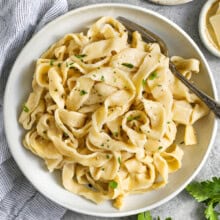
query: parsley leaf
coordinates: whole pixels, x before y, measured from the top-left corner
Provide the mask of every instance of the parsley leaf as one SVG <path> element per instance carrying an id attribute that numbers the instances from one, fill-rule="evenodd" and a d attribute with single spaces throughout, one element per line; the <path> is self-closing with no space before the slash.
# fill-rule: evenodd
<path id="1" fill-rule="evenodd" d="M 153 219 L 149 211 L 145 212 L 138 214 L 138 216 L 137 220 L 153 220 Z"/>
<path id="2" fill-rule="evenodd" d="M 220 201 L 220 178 L 214 177 L 213 177 L 212 181 L 208 180 L 209 181 L 199 182 L 194 182 L 190 184 L 186 187 L 186 189 L 190 194 L 191 195 L 199 202 L 203 202 L 209 199 L 212 199 L 218 196 Z"/>
<path id="3" fill-rule="evenodd" d="M 127 121 L 137 120 L 140 119 L 141 116 L 139 115 L 135 116 L 129 116 L 127 117 Z"/>
<path id="4" fill-rule="evenodd" d="M 81 90 L 80 92 L 80 96 L 82 96 L 88 93 L 89 92 L 84 91 L 86 90 Z"/>
<path id="5" fill-rule="evenodd" d="M 186 187 L 186 189 L 190 195 L 192 195 L 198 202 L 202 202 L 206 204 L 207 206 L 206 210 L 205 211 L 205 215 L 208 220 L 218 220 L 218 216 L 217 218 L 218 213 L 214 210 L 214 207 L 219 204 L 220 204 L 220 178 L 216 177 L 213 177 L 212 180 L 209 180 L 201 182 L 194 182 L 190 184 Z"/>
<path id="6" fill-rule="evenodd" d="M 113 189 L 117 188 L 118 184 L 118 183 L 113 180 L 114 181 L 110 181 L 109 183 L 109 187 Z"/>
<path id="7" fill-rule="evenodd" d="M 118 137 L 118 132 L 116 130 L 114 133 L 113 131 L 113 135 L 116 137 Z"/>
<path id="8" fill-rule="evenodd" d="M 68 134 L 64 132 L 63 135 L 64 138 L 68 138 L 70 136 Z"/>
<path id="9" fill-rule="evenodd" d="M 133 68 L 135 66 L 133 64 L 129 63 L 123 63 L 120 65 L 122 65 L 128 68 Z"/>
<path id="10" fill-rule="evenodd" d="M 145 87 L 146 85 L 146 80 L 144 78 L 142 81 L 142 86 Z"/>
<path id="11" fill-rule="evenodd" d="M 75 58 L 81 59 L 87 56 L 86 54 L 79 54 L 74 56 L 77 57 Z"/>
<path id="12" fill-rule="evenodd" d="M 146 211 L 148 212 L 145 212 L 138 214 L 138 216 L 137 220 L 151 220 L 156 219 L 152 217 L 150 211 Z M 172 218 L 170 217 L 168 217 L 164 220 L 172 220 Z M 160 220 L 160 218 L 158 215 L 157 220 Z"/>
<path id="13" fill-rule="evenodd" d="M 118 157 L 118 163 L 121 164 L 121 157 Z"/>
<path id="14" fill-rule="evenodd" d="M 25 105 L 23 107 L 23 111 L 25 112 L 29 112 L 29 108 Z"/>
<path id="15" fill-rule="evenodd" d="M 105 80 L 104 76 L 101 76 L 101 81 L 105 81 Z"/>
<path id="16" fill-rule="evenodd" d="M 50 66 L 53 66 L 54 60 L 50 60 Z"/>
<path id="17" fill-rule="evenodd" d="M 157 78 L 157 72 L 154 72 L 149 75 L 149 80 L 155 80 L 153 79 Z"/>
<path id="18" fill-rule="evenodd" d="M 208 206 L 205 210 L 205 217 L 209 220 L 218 220 L 218 215 L 216 211 L 215 211 L 213 206 L 214 206 L 213 202 L 211 201 L 208 205 Z"/>

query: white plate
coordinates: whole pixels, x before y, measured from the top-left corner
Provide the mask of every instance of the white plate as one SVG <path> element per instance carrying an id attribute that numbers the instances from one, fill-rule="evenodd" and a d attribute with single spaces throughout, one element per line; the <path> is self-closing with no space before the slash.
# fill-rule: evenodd
<path id="1" fill-rule="evenodd" d="M 28 94 L 31 90 L 31 83 L 36 59 L 54 42 L 67 33 L 71 32 L 82 31 L 97 19 L 102 16 L 108 15 L 116 17 L 120 15 L 128 18 L 145 26 L 160 36 L 167 44 L 171 53 L 185 57 L 193 57 L 198 58 L 201 62 L 201 72 L 194 80 L 197 85 L 210 95 L 216 97 L 216 89 L 213 78 L 207 63 L 201 52 L 189 36 L 176 25 L 164 17 L 154 12 L 130 5 L 116 4 L 101 4 L 80 8 L 70 12 L 60 17 L 47 25 L 32 38 L 24 48 L 15 62 L 9 77 L 5 93 L 4 106 L 5 131 L 11 152 L 18 165 L 24 174 L 28 179 L 40 192 L 53 201 L 71 210 L 90 215 L 111 217 L 132 215 L 147 210 L 152 209 L 168 201 L 180 192 L 193 178 L 198 173 L 205 161 L 211 148 L 216 132 L 217 123 L 212 113 L 198 122 L 196 126 L 198 135 L 199 143 L 197 146 L 189 147 L 184 148 L 185 154 L 183 160 L 183 166 L 179 171 L 169 176 L 169 183 L 165 188 L 140 195 L 131 195 L 126 198 L 124 206 L 120 211 L 112 207 L 111 202 L 106 202 L 100 205 L 96 205 L 89 201 L 77 195 L 75 195 L 67 191 L 62 187 L 59 173 L 51 174 L 45 168 L 43 161 L 35 156 L 24 148 L 21 143 L 24 132 L 18 123 L 18 117 L 20 113 L 22 105 L 27 98 Z"/>

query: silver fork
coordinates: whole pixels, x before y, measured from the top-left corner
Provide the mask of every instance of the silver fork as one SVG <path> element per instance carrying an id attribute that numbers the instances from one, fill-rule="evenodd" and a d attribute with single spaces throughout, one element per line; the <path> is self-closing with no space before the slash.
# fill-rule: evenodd
<path id="1" fill-rule="evenodd" d="M 172 73 L 186 86 L 203 101 L 212 112 L 219 118 L 220 118 L 220 103 L 219 103 L 215 100 L 202 91 L 196 87 L 181 74 L 176 68 L 174 64 L 170 59 L 169 63 L 169 67 Z M 168 56 L 168 50 L 166 45 L 164 41 L 159 37 L 155 34 L 143 27 L 121 16 L 117 18 L 127 29 L 129 32 L 138 31 L 142 36 L 143 40 L 149 43 L 157 43 L 160 45 L 161 51 L 165 56 Z"/>

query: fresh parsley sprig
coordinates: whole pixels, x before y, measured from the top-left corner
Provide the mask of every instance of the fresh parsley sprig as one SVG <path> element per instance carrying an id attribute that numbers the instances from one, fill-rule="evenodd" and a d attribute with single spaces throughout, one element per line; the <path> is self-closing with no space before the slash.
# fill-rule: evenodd
<path id="1" fill-rule="evenodd" d="M 153 218 L 150 212 L 151 211 L 146 211 L 148 212 L 144 212 L 139 214 L 138 213 L 137 220 L 155 220 L 153 219 L 157 220 L 161 220 L 160 219 L 159 215 L 157 218 Z M 170 217 L 168 217 L 164 220 L 172 220 L 172 218 Z"/>
<path id="2" fill-rule="evenodd" d="M 208 220 L 218 220 L 218 215 L 220 215 L 216 210 L 215 212 L 215 207 L 220 204 L 220 178 L 216 177 L 213 177 L 212 180 L 209 180 L 201 182 L 194 182 L 190 184 L 186 187 L 186 189 L 189 193 L 191 195 L 199 202 L 205 203 L 206 207 L 205 212 L 205 216 L 207 219 Z"/>

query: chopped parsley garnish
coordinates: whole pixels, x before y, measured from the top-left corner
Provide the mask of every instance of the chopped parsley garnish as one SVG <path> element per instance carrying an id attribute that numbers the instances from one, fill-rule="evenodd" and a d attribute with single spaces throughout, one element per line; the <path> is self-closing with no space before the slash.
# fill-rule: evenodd
<path id="1" fill-rule="evenodd" d="M 127 116 L 127 121 L 132 121 L 133 120 L 133 116 L 129 116 L 128 118 Z"/>
<path id="2" fill-rule="evenodd" d="M 121 157 L 118 157 L 118 163 L 121 164 Z"/>
<path id="3" fill-rule="evenodd" d="M 170 121 L 168 121 L 167 124 L 170 124 Z"/>
<path id="4" fill-rule="evenodd" d="M 68 138 L 69 136 L 67 133 L 63 133 L 64 138 Z"/>
<path id="5" fill-rule="evenodd" d="M 133 64 L 129 63 L 123 63 L 120 65 L 122 65 L 128 68 L 133 68 L 135 66 Z"/>
<path id="6" fill-rule="evenodd" d="M 54 60 L 50 60 L 50 66 L 53 66 Z"/>
<path id="7" fill-rule="evenodd" d="M 80 90 L 80 95 L 82 96 L 88 93 L 89 92 L 87 92 L 84 90 Z"/>
<path id="8" fill-rule="evenodd" d="M 179 143 L 182 144 L 180 145 L 184 144 L 184 141 L 183 141 Z"/>
<path id="9" fill-rule="evenodd" d="M 71 69 L 78 69 L 72 65 L 75 63 L 72 62 L 70 63 L 66 63 L 66 67 L 70 68 Z"/>
<path id="10" fill-rule="evenodd" d="M 131 116 L 127 117 L 127 121 L 137 120 L 140 119 L 141 116 L 139 115 L 135 116 Z"/>
<path id="11" fill-rule="evenodd" d="M 113 180 L 114 181 L 110 181 L 109 183 L 109 187 L 113 189 L 117 188 L 118 184 L 118 183 Z"/>
<path id="12" fill-rule="evenodd" d="M 143 78 L 142 83 L 143 87 L 147 86 L 146 85 L 146 80 L 144 79 Z"/>
<path id="13" fill-rule="evenodd" d="M 155 80 L 153 79 L 157 78 L 157 72 L 154 72 L 150 74 L 149 79 L 150 80 Z"/>
<path id="14" fill-rule="evenodd" d="M 75 58 L 81 59 L 87 56 L 86 54 L 79 54 L 74 56 L 77 57 Z"/>
<path id="15" fill-rule="evenodd" d="M 57 67 L 58 65 L 59 69 L 61 67 L 61 63 L 58 63 Z"/>
<path id="16" fill-rule="evenodd" d="M 23 107 L 23 111 L 25 112 L 29 112 L 29 108 L 25 105 Z"/>
<path id="17" fill-rule="evenodd" d="M 102 171 L 106 170 L 104 169 L 106 168 L 101 168 Z"/>
<path id="18" fill-rule="evenodd" d="M 163 147 L 161 146 L 159 146 L 158 149 L 159 150 L 163 149 Z"/>
<path id="19" fill-rule="evenodd" d="M 104 144 L 104 143 L 102 143 L 101 145 L 103 148 Z"/>
<path id="20" fill-rule="evenodd" d="M 105 80 L 104 76 L 101 76 L 101 81 L 105 81 Z"/>
<path id="21" fill-rule="evenodd" d="M 70 66 L 69 69 L 79 70 L 75 67 L 73 66 Z"/>
<path id="22" fill-rule="evenodd" d="M 111 157 L 107 154 L 106 157 L 108 159 Z"/>
<path id="23" fill-rule="evenodd" d="M 117 137 L 118 137 L 118 132 L 116 131 L 112 133 L 114 134 L 113 135 Z"/>

